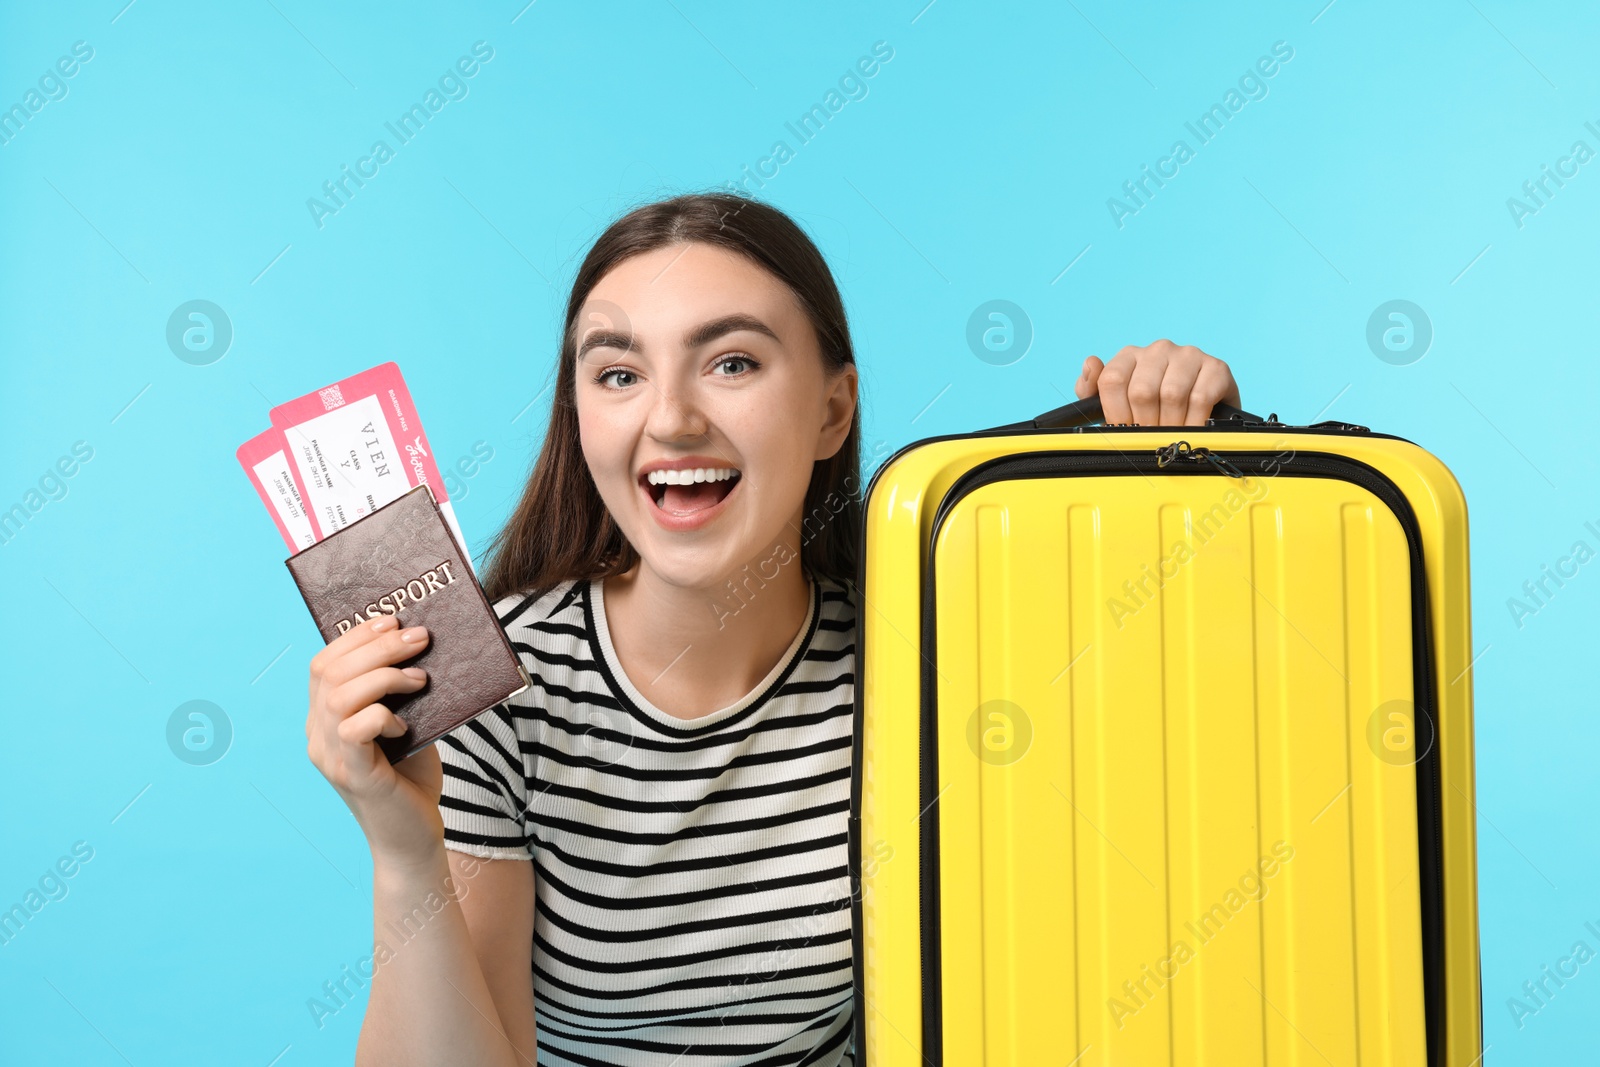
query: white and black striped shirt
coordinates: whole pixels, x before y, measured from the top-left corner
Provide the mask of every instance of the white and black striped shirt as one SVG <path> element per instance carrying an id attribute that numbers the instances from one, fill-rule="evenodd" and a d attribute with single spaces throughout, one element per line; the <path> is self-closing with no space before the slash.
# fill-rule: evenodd
<path id="1" fill-rule="evenodd" d="M 622 670 L 610 640 L 600 581 L 566 581 L 537 599 L 514 595 L 497 602 L 495 610 L 534 683 L 529 689 L 444 735 L 438 744 L 444 772 L 441 806 L 447 847 L 482 857 L 532 860 L 536 886 L 533 968 L 540 1065 L 722 1067 L 757 1064 L 853 1067 L 850 909 L 847 844 L 856 614 L 843 586 L 818 578 L 805 623 L 769 676 L 737 703 L 697 719 L 676 718 L 650 705 Z"/>

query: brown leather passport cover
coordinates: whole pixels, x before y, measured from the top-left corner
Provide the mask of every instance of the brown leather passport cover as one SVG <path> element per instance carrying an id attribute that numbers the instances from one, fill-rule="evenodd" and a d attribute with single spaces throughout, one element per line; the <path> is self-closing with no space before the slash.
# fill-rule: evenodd
<path id="1" fill-rule="evenodd" d="M 429 744 L 448 731 L 528 687 L 531 682 L 428 488 L 424 483 L 285 560 L 326 643 L 369 618 L 394 614 L 402 627 L 424 625 L 431 639 L 422 653 L 393 666 L 419 666 L 429 673 L 423 689 L 407 694 L 387 693 L 380 701 L 408 725 L 404 736 L 376 739 L 392 765 Z"/>

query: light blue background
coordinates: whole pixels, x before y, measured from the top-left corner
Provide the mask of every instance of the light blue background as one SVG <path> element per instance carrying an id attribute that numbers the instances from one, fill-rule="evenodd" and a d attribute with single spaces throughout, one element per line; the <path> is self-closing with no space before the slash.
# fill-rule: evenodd
<path id="1" fill-rule="evenodd" d="M 94 456 L 1 552 L 8 772 L 0 778 L 0 906 L 8 907 L 79 839 L 95 856 L 0 954 L 0 1059 L 12 1064 L 348 1064 L 365 998 L 317 1029 L 305 1002 L 371 949 L 369 857 L 356 824 L 304 755 L 305 667 L 318 639 L 281 562 L 286 552 L 232 455 L 276 403 L 388 358 L 400 363 L 446 463 L 484 441 L 495 455 L 456 497 L 462 527 L 480 548 L 510 509 L 541 437 L 565 286 L 594 236 L 628 206 L 741 177 L 878 40 L 894 58 L 761 189 L 814 233 L 844 290 L 863 372 L 867 451 L 1024 418 L 1068 400 L 1083 357 L 1170 336 L 1228 360 L 1250 409 L 1295 422 L 1338 417 L 1411 438 L 1443 458 L 1464 485 L 1472 515 L 1485 1033 L 1493 1066 L 1588 1061 L 1600 1006 L 1600 962 L 1591 963 L 1519 1030 L 1505 1003 L 1600 923 L 1594 635 L 1600 563 L 1589 564 L 1519 628 L 1506 602 L 1581 539 L 1600 550 L 1593 351 L 1600 162 L 1591 162 L 1519 229 L 1505 203 L 1580 138 L 1600 150 L 1599 18 L 1591 5 L 1475 0 L 1204 5 L 897 3 L 717 4 L 695 1 L 323 5 L 287 0 L 212 4 L 112 0 L 7 6 L 0 16 L 0 106 L 10 107 L 79 39 L 95 56 L 0 152 L 0 345 L 5 463 L 0 508 L 11 507 L 80 439 Z M 305 204 L 479 39 L 495 57 L 344 209 L 317 228 Z M 1295 52 L 1255 99 L 1121 230 L 1105 202 L 1167 148 L 1277 40 Z M 166 746 L 167 717 L 189 699 L 215 701 L 233 723 L 232 750 L 211 767 L 186 766 Z M 197 367 L 176 359 L 163 337 L 173 308 L 199 297 L 226 309 L 236 336 L 221 361 Z M 1008 367 L 981 362 L 964 341 L 972 309 L 999 297 L 1023 306 L 1035 332 L 1030 352 Z M 1397 297 L 1423 306 L 1436 334 L 1424 359 L 1401 367 L 1377 359 L 1364 340 L 1370 312 Z"/>

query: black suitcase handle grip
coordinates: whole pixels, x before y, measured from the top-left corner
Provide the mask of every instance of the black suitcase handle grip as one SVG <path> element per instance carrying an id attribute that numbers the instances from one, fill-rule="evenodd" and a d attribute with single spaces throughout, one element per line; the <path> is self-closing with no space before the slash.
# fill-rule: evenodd
<path id="1" fill-rule="evenodd" d="M 1101 398 L 1096 395 L 1048 411 L 1030 420 L 992 428 L 996 430 L 1031 429 L 1068 429 L 1101 423 L 1104 419 Z M 1211 423 L 1234 421 L 1253 422 L 1263 422 L 1260 417 L 1219 400 L 1214 406 L 1208 418 Z"/>

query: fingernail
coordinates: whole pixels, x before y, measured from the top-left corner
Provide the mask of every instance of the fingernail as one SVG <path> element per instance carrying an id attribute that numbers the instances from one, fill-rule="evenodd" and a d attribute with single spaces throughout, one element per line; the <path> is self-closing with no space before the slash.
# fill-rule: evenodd
<path id="1" fill-rule="evenodd" d="M 372 623 L 371 628 L 374 631 L 381 632 L 389 629 L 397 625 L 397 621 L 391 616 L 384 615 L 378 618 Z"/>
<path id="2" fill-rule="evenodd" d="M 423 669 L 416 667 L 408 667 L 402 669 L 402 673 L 409 677 L 420 680 L 426 678 L 426 673 Z"/>
<path id="3" fill-rule="evenodd" d="M 427 632 L 425 627 L 417 626 L 402 631 L 400 635 L 402 640 L 408 642 L 418 642 L 422 640 L 426 637 Z"/>

